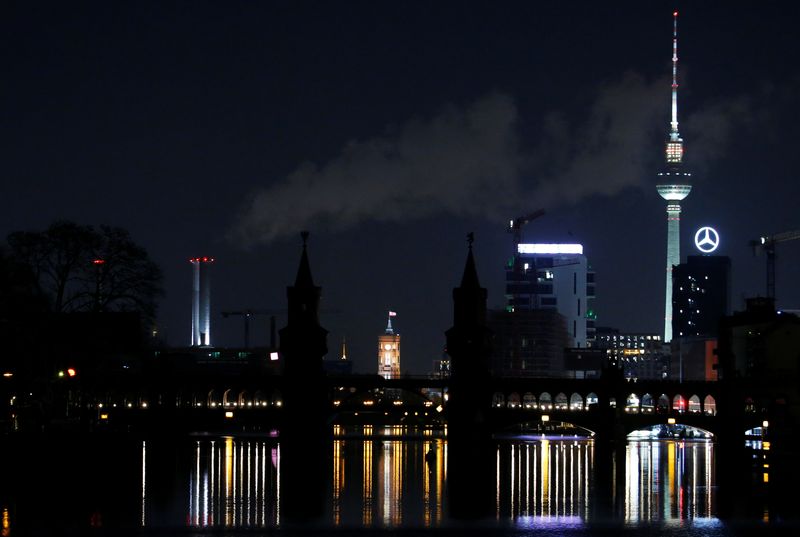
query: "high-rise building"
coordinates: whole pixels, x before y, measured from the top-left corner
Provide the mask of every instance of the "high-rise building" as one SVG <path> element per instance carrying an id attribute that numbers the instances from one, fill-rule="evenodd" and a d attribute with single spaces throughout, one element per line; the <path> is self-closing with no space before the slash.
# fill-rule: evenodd
<path id="1" fill-rule="evenodd" d="M 508 265 L 506 272 L 506 309 L 509 313 L 536 310 L 554 310 L 564 317 L 568 338 L 567 347 L 587 347 L 594 336 L 594 316 L 591 310 L 591 302 L 594 298 L 594 272 L 590 269 L 581 244 L 518 244 L 516 255 Z"/>
<path id="2" fill-rule="evenodd" d="M 392 318 L 397 314 L 390 310 L 388 318 L 387 326 L 383 333 L 378 336 L 378 374 L 387 379 L 400 378 L 400 334 L 396 333 L 392 325 Z"/>
<path id="3" fill-rule="evenodd" d="M 673 272 L 673 292 L 672 296 L 673 310 L 673 337 L 717 337 L 720 320 L 730 314 L 730 273 L 731 265 L 730 258 L 726 256 L 695 255 L 687 257 L 687 262 L 675 266 Z"/>
<path id="4" fill-rule="evenodd" d="M 191 346 L 211 346 L 210 321 L 210 267 L 215 258 L 203 256 L 189 259 L 193 266 L 192 311 Z"/>
<path id="5" fill-rule="evenodd" d="M 691 190 L 691 173 L 683 169 L 683 160 L 684 154 L 683 141 L 678 130 L 677 103 L 677 64 L 678 60 L 677 51 L 677 20 L 678 12 L 674 11 L 673 16 L 672 94 L 670 131 L 665 150 L 666 169 L 658 174 L 657 192 L 667 201 L 667 249 L 666 272 L 665 307 L 664 342 L 670 342 L 672 338 L 672 287 L 673 283 L 672 272 L 672 267 L 680 263 L 680 217 L 681 209 L 680 202 L 688 196 Z"/>

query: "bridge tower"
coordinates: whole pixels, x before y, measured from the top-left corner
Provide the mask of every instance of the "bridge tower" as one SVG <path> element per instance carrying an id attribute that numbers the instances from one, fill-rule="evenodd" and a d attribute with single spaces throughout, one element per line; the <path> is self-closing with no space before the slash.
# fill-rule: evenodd
<path id="1" fill-rule="evenodd" d="M 473 234 L 468 235 L 469 246 L 466 263 L 460 286 L 453 290 L 454 312 L 454 325 L 446 331 L 447 351 L 451 358 L 451 374 L 447 408 L 448 432 L 448 498 L 450 505 L 450 515 L 456 518 L 484 518 L 492 514 L 495 485 L 494 458 L 491 430 L 487 415 L 491 405 L 490 385 L 487 381 L 489 374 L 489 360 L 491 353 L 491 332 L 487 326 L 486 312 L 487 290 L 480 286 L 472 250 Z"/>
<path id="2" fill-rule="evenodd" d="M 323 358 L 327 352 L 327 331 L 320 326 L 318 317 L 321 288 L 314 285 L 307 252 L 308 232 L 302 232 L 303 245 L 301 257 L 294 285 L 287 287 L 288 311 L 287 325 L 280 330 L 280 356 L 283 363 L 282 401 L 283 415 L 280 428 L 281 512 L 286 519 L 294 522 L 315 520 L 323 515 L 325 500 L 324 495 L 326 480 L 329 475 L 327 449 L 330 433 L 327 423 L 330 408 L 324 376 Z"/>

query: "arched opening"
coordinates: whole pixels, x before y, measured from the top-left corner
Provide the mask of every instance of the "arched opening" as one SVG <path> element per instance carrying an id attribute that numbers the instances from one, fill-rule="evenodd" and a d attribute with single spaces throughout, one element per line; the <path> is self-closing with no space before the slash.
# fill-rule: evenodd
<path id="1" fill-rule="evenodd" d="M 500 392 L 494 392 L 492 399 L 492 408 L 501 408 L 505 406 L 505 399 L 504 395 Z"/>
<path id="2" fill-rule="evenodd" d="M 669 412 L 670 406 L 670 401 L 666 393 L 659 396 L 656 406 L 656 412 L 661 413 L 665 413 Z"/>
<path id="3" fill-rule="evenodd" d="M 556 410 L 567 410 L 569 406 L 568 398 L 565 393 L 561 392 L 556 395 L 555 402 L 554 406 Z"/>
<path id="4" fill-rule="evenodd" d="M 704 400 L 703 408 L 706 415 L 712 416 L 716 415 L 716 406 L 715 399 L 711 395 L 707 395 Z"/>
<path id="5" fill-rule="evenodd" d="M 513 392 L 509 395 L 507 404 L 508 408 L 521 408 L 521 402 L 519 394 L 517 392 Z"/>
<path id="6" fill-rule="evenodd" d="M 213 408 L 220 404 L 220 399 L 218 393 L 213 389 L 208 392 L 207 399 L 207 407 Z"/>
<path id="7" fill-rule="evenodd" d="M 259 390 L 258 390 L 254 392 L 253 397 L 253 405 L 258 407 L 265 406 L 267 402 L 263 393 Z"/>
<path id="8" fill-rule="evenodd" d="M 584 410 L 583 403 L 583 398 L 577 393 L 573 393 L 570 398 L 569 408 L 573 411 L 579 411 Z"/>
<path id="9" fill-rule="evenodd" d="M 627 397 L 626 401 L 625 412 L 634 413 L 639 413 L 640 398 L 634 393 L 630 393 Z"/>
<path id="10" fill-rule="evenodd" d="M 234 401 L 232 399 L 232 391 L 233 390 L 229 389 L 223 393 L 223 398 L 222 402 L 223 406 L 227 408 L 228 407 L 233 406 Z"/>
<path id="11" fill-rule="evenodd" d="M 745 408 L 745 412 L 751 413 L 755 413 L 755 404 L 754 400 L 750 397 L 746 397 L 744 402 Z"/>
<path id="12" fill-rule="evenodd" d="M 701 413 L 701 406 L 699 397 L 697 395 L 693 395 L 689 398 L 688 405 L 688 409 L 689 413 Z"/>
<path id="13" fill-rule="evenodd" d="M 526 409 L 533 409 L 537 408 L 537 402 L 535 397 L 531 392 L 526 392 L 523 397 L 523 407 Z"/>
<path id="14" fill-rule="evenodd" d="M 673 411 L 680 413 L 684 413 L 686 410 L 686 399 L 681 395 L 679 394 L 673 397 L 672 407 Z"/>
<path id="15" fill-rule="evenodd" d="M 238 394 L 237 401 L 237 406 L 241 408 L 249 406 L 252 407 L 252 402 L 249 397 L 248 392 L 244 390 Z"/>
<path id="16" fill-rule="evenodd" d="M 553 404 L 551 395 L 547 392 L 543 392 L 539 398 L 539 408 L 542 410 L 550 410 L 553 408 Z"/>
<path id="17" fill-rule="evenodd" d="M 641 412 L 650 414 L 654 412 L 654 403 L 652 395 L 647 393 L 642 396 L 641 403 Z"/>
<path id="18" fill-rule="evenodd" d="M 593 392 L 590 392 L 586 397 L 586 408 L 588 409 L 594 406 L 592 405 L 597 406 L 599 400 L 597 394 Z"/>

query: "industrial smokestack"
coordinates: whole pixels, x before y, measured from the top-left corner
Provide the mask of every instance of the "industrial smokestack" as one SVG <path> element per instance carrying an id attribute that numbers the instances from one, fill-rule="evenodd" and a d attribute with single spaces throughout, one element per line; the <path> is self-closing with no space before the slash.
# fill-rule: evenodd
<path id="1" fill-rule="evenodd" d="M 210 264 L 214 262 L 214 258 L 210 257 L 197 257 L 189 259 L 193 266 L 192 311 L 192 323 L 191 346 L 211 346 L 210 327 Z"/>

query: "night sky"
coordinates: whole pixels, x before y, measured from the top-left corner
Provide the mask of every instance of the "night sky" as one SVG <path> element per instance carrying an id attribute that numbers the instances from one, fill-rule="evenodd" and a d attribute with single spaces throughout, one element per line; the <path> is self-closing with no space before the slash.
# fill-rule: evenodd
<path id="1" fill-rule="evenodd" d="M 357 372 L 375 372 L 377 335 L 384 329 L 389 309 L 402 336 L 402 371 L 424 374 L 444 348 L 444 331 L 452 325 L 452 288 L 460 282 L 467 248 L 466 233 L 474 231 L 477 268 L 491 307 L 503 306 L 503 269 L 513 250 L 506 220 L 544 207 L 547 213 L 524 229 L 526 242 L 580 242 L 597 276 L 597 325 L 657 333 L 662 330 L 666 226 L 665 203 L 654 190 L 669 126 L 672 10 L 679 8 L 679 121 L 695 186 L 683 205 L 682 256 L 695 253 L 691 240 L 698 226 L 715 225 L 721 236 L 720 254 L 733 258 L 732 307 L 740 311 L 746 297 L 765 294 L 766 258 L 754 256 L 747 243 L 760 235 L 798 229 L 800 113 L 800 4 L 783 2 L 637 2 L 247 1 L 215 2 L 4 2 L 0 10 L 0 152 L 0 233 L 43 229 L 56 219 L 126 227 L 164 271 L 166 295 L 159 310 L 159 331 L 171 346 L 190 343 L 191 256 L 215 256 L 212 295 L 212 339 L 219 346 L 243 344 L 242 318 L 222 318 L 221 310 L 286 309 L 286 286 L 293 282 L 301 250 L 300 230 L 310 230 L 309 255 L 315 282 L 323 288 L 321 324 L 329 330 L 330 356 L 337 356 L 344 335 Z M 800 240 L 777 245 L 777 306 L 800 309 L 796 269 L 800 264 Z M 252 343 L 268 342 L 267 316 L 253 318 Z"/>

